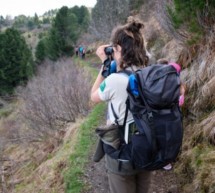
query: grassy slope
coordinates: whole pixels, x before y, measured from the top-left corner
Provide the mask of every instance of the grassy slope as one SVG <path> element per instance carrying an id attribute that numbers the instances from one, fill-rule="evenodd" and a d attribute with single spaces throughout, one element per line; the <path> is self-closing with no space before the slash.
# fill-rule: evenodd
<path id="1" fill-rule="evenodd" d="M 92 109 L 88 116 L 78 120 L 75 124 L 73 123 L 67 126 L 67 131 L 63 139 L 63 143 L 52 152 L 45 155 L 43 150 L 46 144 L 38 144 L 34 147 L 14 147 L 9 150 L 13 155 L 16 151 L 15 160 L 20 159 L 20 161 L 23 159 L 29 160 L 14 174 L 14 179 L 21 179 L 15 186 L 15 192 L 18 193 L 38 192 L 43 193 L 59 193 L 63 192 L 74 193 L 78 193 L 86 189 L 82 180 L 82 175 L 84 175 L 84 169 L 88 161 L 89 154 L 92 150 L 96 141 L 96 137 L 94 131 L 96 126 L 98 126 L 103 119 L 106 106 L 104 102 L 98 105 L 92 105 Z M 88 62 L 76 59 L 75 62 L 87 69 L 88 72 L 95 78 L 98 72 L 97 70 L 89 65 L 92 61 Z M 32 157 L 35 157 L 36 161 L 32 161 Z"/>
<path id="2" fill-rule="evenodd" d="M 86 165 L 88 161 L 88 155 L 92 148 L 95 143 L 95 135 L 94 131 L 96 127 L 100 124 L 101 120 L 103 120 L 104 116 L 105 108 L 106 107 L 104 103 L 102 103 L 95 106 L 84 122 L 80 127 L 79 135 L 77 137 L 77 142 L 75 145 L 74 149 L 74 153 L 71 154 L 69 163 L 69 167 L 67 171 L 65 171 L 64 176 L 65 183 L 66 187 L 65 192 L 70 193 L 78 193 L 82 191 L 87 187 L 84 186 L 84 182 L 81 180 L 84 173 L 84 168 Z M 86 68 L 92 74 L 93 78 L 94 79 L 95 79 L 98 72 L 93 68 L 89 67 L 89 63 L 87 66 L 87 63 L 83 61 L 79 61 L 79 65 L 80 65 Z"/>
<path id="3" fill-rule="evenodd" d="M 75 145 L 74 149 L 74 153 L 71 154 L 70 158 L 69 167 L 67 171 L 66 170 L 64 176 L 66 187 L 66 188 L 65 192 L 70 193 L 78 193 L 85 189 L 84 182 L 81 180 L 83 175 L 84 168 L 88 161 L 88 156 L 93 144 L 95 143 L 95 138 L 94 129 L 99 123 L 103 116 L 100 112 L 104 112 L 104 108 L 105 108 L 104 104 L 98 104 L 93 110 L 84 123 L 81 125 L 80 130 L 78 137 L 77 143 Z"/>

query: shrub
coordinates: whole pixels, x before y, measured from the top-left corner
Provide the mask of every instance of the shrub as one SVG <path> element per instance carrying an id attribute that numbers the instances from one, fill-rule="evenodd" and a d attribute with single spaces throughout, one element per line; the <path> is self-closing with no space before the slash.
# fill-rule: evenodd
<path id="1" fill-rule="evenodd" d="M 72 63 L 69 59 L 65 60 L 62 60 L 55 63 L 49 64 L 46 61 L 46 65 L 41 66 L 38 71 L 38 75 L 32 79 L 24 89 L 18 94 L 23 104 L 19 111 L 23 119 L 27 122 L 31 132 L 31 138 L 38 140 L 40 140 L 50 136 L 58 139 L 57 134 L 61 130 L 62 124 L 65 124 L 67 122 L 75 122 L 76 118 L 87 114 L 89 107 L 89 96 L 88 96 L 90 89 L 90 77 L 85 71 L 85 70 Z"/>

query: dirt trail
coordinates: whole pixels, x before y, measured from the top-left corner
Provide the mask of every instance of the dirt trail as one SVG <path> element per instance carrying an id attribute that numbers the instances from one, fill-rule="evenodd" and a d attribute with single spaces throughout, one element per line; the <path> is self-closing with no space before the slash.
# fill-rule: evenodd
<path id="1" fill-rule="evenodd" d="M 93 162 L 92 159 L 92 154 L 89 158 L 90 160 L 88 165 L 86 169 L 84 180 L 86 181 L 90 188 L 88 191 L 82 192 L 85 193 L 109 193 L 108 186 L 108 181 L 105 166 L 105 160 L 103 159 L 98 163 Z M 159 170 L 157 171 L 153 171 L 152 174 L 151 186 L 150 189 L 148 193 L 181 193 L 181 192 L 177 183 L 177 179 L 175 175 L 172 170 L 168 171 L 163 170 Z"/>

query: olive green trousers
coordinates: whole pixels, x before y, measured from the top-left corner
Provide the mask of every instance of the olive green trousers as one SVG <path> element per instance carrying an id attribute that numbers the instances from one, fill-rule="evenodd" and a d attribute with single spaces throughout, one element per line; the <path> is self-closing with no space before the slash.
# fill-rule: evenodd
<path id="1" fill-rule="evenodd" d="M 149 189 L 150 185 L 151 172 L 147 171 L 143 171 L 135 175 L 119 175 L 112 173 L 108 171 L 108 176 L 110 191 L 110 193 L 147 193 Z"/>

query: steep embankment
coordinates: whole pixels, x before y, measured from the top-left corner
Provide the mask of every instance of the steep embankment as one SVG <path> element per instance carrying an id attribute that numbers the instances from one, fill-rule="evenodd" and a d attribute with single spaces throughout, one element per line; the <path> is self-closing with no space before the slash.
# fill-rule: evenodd
<path id="1" fill-rule="evenodd" d="M 163 3 L 159 5 L 155 3 L 157 1 L 147 1 L 140 11 L 139 15 L 145 23 L 145 28 L 144 33 L 147 43 L 148 48 L 155 60 L 156 59 L 164 57 L 169 60 L 179 62 L 182 66 L 181 78 L 186 87 L 185 103 L 182 109 L 184 117 L 184 140 L 182 152 L 179 161 L 175 165 L 175 172 L 178 177 L 182 193 L 193 193 L 211 193 L 215 192 L 215 167 L 214 163 L 215 157 L 214 151 L 215 139 L 215 96 L 214 92 L 215 88 L 215 59 L 214 55 L 215 51 L 215 42 L 214 27 L 213 23 L 207 28 L 203 38 L 194 44 L 189 44 L 178 37 L 177 31 L 173 27 L 170 21 L 166 21 L 169 19 L 161 6 Z M 186 33 L 189 34 L 188 28 Z M 207 18 L 209 22 L 211 18 Z M 184 28 L 183 34 L 186 30 Z"/>
<path id="2" fill-rule="evenodd" d="M 215 164 L 214 166 L 215 154 L 214 148 L 215 142 L 215 93 L 214 95 L 215 87 L 215 78 L 214 35 L 213 33 L 207 35 L 205 42 L 189 52 L 189 57 L 185 57 L 185 69 L 182 74 L 183 75 L 183 79 L 187 87 L 186 105 L 184 110 L 186 125 L 185 130 L 184 145 L 179 166 L 178 166 L 177 170 L 180 174 L 181 178 L 181 182 L 184 188 L 183 190 L 185 193 L 194 192 L 212 193 L 215 192 Z"/>
<path id="3" fill-rule="evenodd" d="M 69 122 L 62 124 L 60 130 L 52 137 L 47 136 L 42 140 L 39 138 L 32 138 L 31 131 L 24 122 L 20 122 L 18 110 L 23 103 L 16 99 L 13 103 L 13 107 L 10 111 L 5 108 L 1 109 L 0 132 L 0 151 L 0 187 L 3 192 L 29 193 L 30 192 L 59 192 L 79 192 L 84 186 L 84 182 L 80 180 L 80 179 L 83 174 L 83 169 L 88 161 L 88 155 L 95 141 L 94 129 L 103 119 L 103 114 L 105 106 L 103 103 L 90 110 L 90 113 L 86 117 L 80 116 L 76 118 L 76 122 Z M 71 58 L 65 59 L 64 57 L 64 66 L 66 62 L 71 62 Z M 88 68 L 83 66 L 83 62 L 80 61 L 81 69 Z M 93 74 L 95 70 L 91 68 L 85 71 L 92 71 L 91 74 Z M 59 138 L 58 143 L 54 143 L 54 138 Z M 67 82 L 69 85 L 71 88 L 71 83 Z M 85 96 L 89 99 L 88 94 Z M 80 63 L 77 59 L 76 63 Z M 42 86 L 40 83 L 40 89 Z M 39 97 L 37 94 L 37 100 Z"/>

